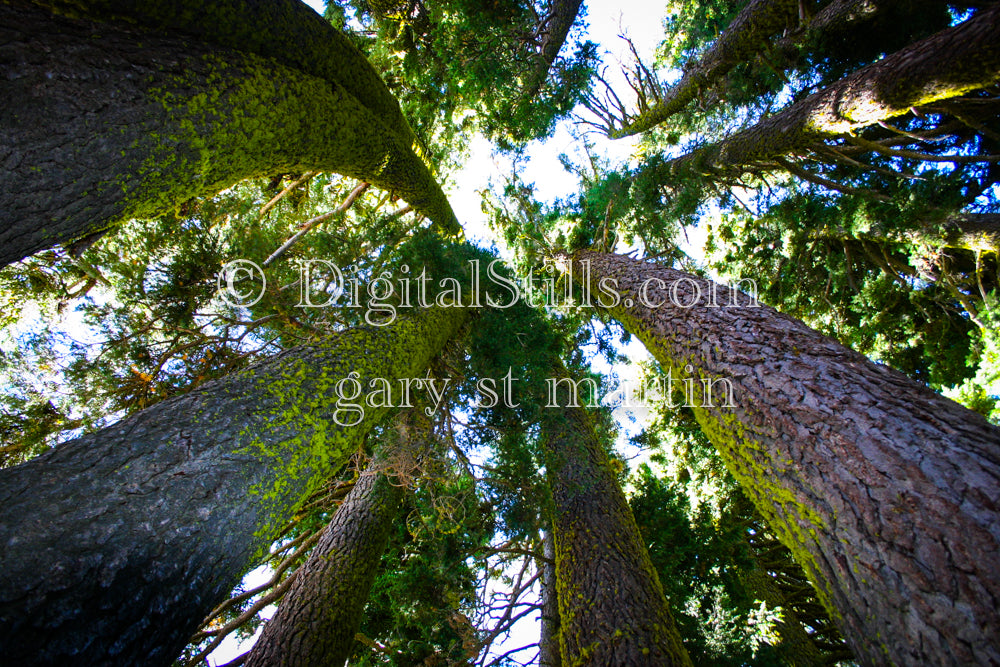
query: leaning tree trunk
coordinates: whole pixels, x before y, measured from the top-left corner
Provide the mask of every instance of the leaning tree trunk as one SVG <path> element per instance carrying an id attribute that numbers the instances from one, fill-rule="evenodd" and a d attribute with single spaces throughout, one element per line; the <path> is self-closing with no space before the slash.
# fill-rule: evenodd
<path id="1" fill-rule="evenodd" d="M 518 104 L 523 105 L 532 103 L 548 77 L 549 72 L 568 36 L 583 3 L 583 0 L 554 0 L 551 4 L 550 14 L 543 30 L 543 36 L 537 59 L 536 66 L 528 76 L 520 95 Z"/>
<path id="2" fill-rule="evenodd" d="M 363 388 L 374 378 L 416 378 L 465 318 L 463 309 L 435 309 L 384 328 L 360 328 L 333 335 L 321 343 L 289 350 L 273 359 L 158 404 L 115 425 L 64 444 L 21 466 L 0 471 L 0 538 L 4 563 L 0 573 L 0 648 L 8 664 L 57 665 L 167 665 L 177 656 L 203 617 L 233 589 L 244 572 L 262 556 L 299 503 L 344 462 L 387 408 L 367 408 L 362 416 L 339 399 L 353 396 L 352 371 Z"/>
<path id="3" fill-rule="evenodd" d="M 819 645 L 815 636 L 808 633 L 793 607 L 776 584 L 772 574 L 758 567 L 754 567 L 748 571 L 738 573 L 740 583 L 752 597 L 751 599 L 764 601 L 770 609 L 781 609 L 781 617 L 774 622 L 774 628 L 781 641 L 775 647 L 779 655 L 792 667 L 827 664 L 827 655 Z"/>
<path id="4" fill-rule="evenodd" d="M 913 44 L 857 71 L 762 121 L 719 142 L 667 162 L 665 169 L 676 172 L 688 169 L 725 172 L 732 171 L 804 148 L 820 140 L 845 134 L 877 122 L 908 113 L 912 108 L 955 97 L 1000 81 L 1000 4 L 993 4 L 964 22 Z"/>
<path id="5" fill-rule="evenodd" d="M 565 667 L 582 666 L 625 665 L 659 667 L 691 664 L 674 622 L 657 575 L 634 518 L 585 409 L 571 406 L 569 388 L 562 382 L 553 394 L 557 407 L 542 408 L 541 435 L 554 508 L 553 526 L 560 627 L 560 651 Z M 569 380 L 561 363 L 554 367 L 554 378 Z"/>
<path id="6" fill-rule="evenodd" d="M 268 622 L 245 663 L 247 667 L 302 667 L 343 666 L 350 655 L 366 604 L 403 495 L 403 487 L 391 474 L 392 445 L 387 441 L 380 444 L 373 460 L 337 511 L 317 545 L 301 568 L 274 616 Z M 399 424 L 400 441 L 397 446 L 415 454 L 424 449 L 428 437 L 427 419 L 418 413 L 419 407 L 408 411 Z"/>
<path id="7" fill-rule="evenodd" d="M 736 16 L 714 44 L 694 65 L 686 69 L 680 81 L 665 92 L 662 98 L 626 125 L 610 134 L 611 138 L 620 138 L 641 133 L 654 127 L 685 108 L 699 93 L 738 65 L 751 59 L 767 47 L 768 39 L 796 21 L 800 4 L 798 0 L 750 0 L 744 9 Z"/>
<path id="8" fill-rule="evenodd" d="M 745 294 L 734 307 L 728 290 L 675 270 L 616 255 L 587 252 L 561 258 L 578 283 L 591 285 L 593 303 L 600 279 L 614 287 L 622 302 L 601 297 L 611 314 L 641 340 L 672 376 L 675 388 L 685 389 L 698 421 L 772 528 L 804 568 L 856 654 L 867 664 L 960 665 L 1000 663 L 1000 569 L 996 565 L 1000 544 L 1000 428 L 893 369 L 876 364 L 767 306 L 748 307 Z M 731 382 L 735 399 L 729 402 L 724 381 Z"/>
<path id="9" fill-rule="evenodd" d="M 97 23 L 51 15 L 36 6 L 0 4 L 0 9 L 0 100 L 0 163 L 4 168 L 4 186 L 0 191 L 0 266 L 57 243 L 73 241 L 133 217 L 155 217 L 193 197 L 212 194 L 240 180 L 257 175 L 312 170 L 334 171 L 391 190 L 451 233 L 459 226 L 445 197 L 429 170 L 408 144 L 339 84 L 261 57 L 174 34 L 158 35 L 127 24 Z"/>
<path id="10" fill-rule="evenodd" d="M 368 468 L 339 508 L 311 555 L 295 575 L 295 579 L 274 615 L 268 622 L 245 663 L 248 667 L 297 666 L 305 667 L 342 666 L 350 655 L 368 597 L 400 503 L 402 490 L 382 469 Z"/>

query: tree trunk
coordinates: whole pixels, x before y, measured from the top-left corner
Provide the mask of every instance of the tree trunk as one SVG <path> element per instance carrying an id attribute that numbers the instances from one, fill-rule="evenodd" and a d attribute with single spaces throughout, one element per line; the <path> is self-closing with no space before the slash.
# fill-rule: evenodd
<path id="1" fill-rule="evenodd" d="M 714 44 L 694 65 L 687 69 L 679 82 L 666 91 L 662 100 L 636 117 L 632 122 L 610 134 L 611 138 L 620 138 L 641 133 L 663 122 L 686 107 L 699 93 L 738 65 L 751 59 L 766 48 L 768 39 L 796 21 L 800 4 L 799 0 L 750 0 L 744 9 L 736 16 Z"/>
<path id="2" fill-rule="evenodd" d="M 959 214 L 949 217 L 945 222 L 945 229 L 943 240 L 947 247 L 963 248 L 970 250 L 984 249 L 996 252 L 1000 251 L 1000 214 Z"/>
<path id="3" fill-rule="evenodd" d="M 409 146 L 416 140 L 397 102 L 363 53 L 354 45 L 346 34 L 334 28 L 315 11 L 300 0 L 213 0 L 209 3 L 198 0 L 89 0 L 82 6 L 78 0 L 42 0 L 41 4 L 51 7 L 57 13 L 80 18 L 85 17 L 98 22 L 123 19 L 140 24 L 159 34 L 184 34 L 208 43 L 274 60 L 288 67 L 341 86 Z"/>
<path id="4" fill-rule="evenodd" d="M 740 306 L 732 306 L 731 293 L 709 282 L 671 269 L 616 255 L 587 252 L 562 258 L 575 280 L 596 290 L 599 279 L 611 281 L 623 301 L 616 305 L 603 296 L 610 313 L 641 340 L 670 374 L 676 387 L 685 387 L 698 421 L 768 522 L 803 567 L 854 651 L 865 664 L 960 665 L 1000 663 L 1000 570 L 995 566 L 1000 539 L 1000 430 L 981 417 L 895 371 L 873 362 L 768 307 L 745 307 L 749 297 L 739 294 Z M 726 407 L 724 379 L 732 383 L 735 407 Z"/>
<path id="5" fill-rule="evenodd" d="M 632 514 L 586 411 L 579 407 L 569 407 L 568 388 L 562 383 L 556 395 L 557 407 L 542 408 L 541 434 L 554 506 L 553 526 L 560 625 L 560 650 L 565 666 L 641 665 L 658 666 L 691 664 L 672 618 L 658 578 Z M 552 377 L 566 378 L 566 370 L 560 363 Z"/>
<path id="6" fill-rule="evenodd" d="M 879 121 L 906 114 L 913 108 L 961 95 L 1000 81 L 1000 5 L 995 4 L 962 23 L 917 42 L 883 59 L 865 67 L 778 113 L 717 143 L 667 162 L 665 168 L 676 173 L 688 169 L 710 172 L 729 172 L 804 148 L 817 141 L 847 133 Z"/>
<path id="7" fill-rule="evenodd" d="M 434 309 L 383 328 L 360 328 L 333 335 L 324 342 L 287 351 L 273 359 L 151 407 L 115 425 L 63 444 L 22 466 L 0 470 L 0 538 L 5 566 L 0 570 L 0 638 L 4 659 L 11 664 L 54 665 L 167 665 L 176 657 L 203 617 L 232 590 L 246 570 L 259 560 L 300 502 L 341 465 L 388 408 L 368 407 L 362 416 L 347 406 L 354 387 L 339 383 L 354 371 L 362 388 L 374 378 L 385 378 L 395 385 L 392 401 L 399 405 L 399 378 L 417 377 L 466 316 L 464 309 Z"/>
<path id="8" fill-rule="evenodd" d="M 543 535 L 543 554 L 546 560 L 541 563 L 541 598 L 540 621 L 539 659 L 539 667 L 562 667 L 560 652 L 560 625 L 557 588 L 555 544 L 551 529 L 547 529 Z"/>
<path id="9" fill-rule="evenodd" d="M 0 196 L 0 266 L 44 248 L 76 240 L 132 217 L 155 217 L 194 197 L 212 194 L 240 180 L 257 175 L 320 170 L 337 172 L 391 190 L 451 233 L 460 229 L 445 197 L 422 160 L 373 113 L 338 84 L 284 66 L 270 60 L 177 35 L 156 35 L 125 24 L 96 23 L 50 15 L 42 8 L 19 4 L 0 4 L 0 99 L 0 161 L 6 176 Z"/>
<path id="10" fill-rule="evenodd" d="M 767 607 L 772 610 L 777 608 L 781 610 L 781 619 L 774 624 L 781 642 L 777 647 L 779 654 L 792 667 L 807 667 L 824 664 L 826 655 L 807 632 L 795 612 L 777 586 L 771 574 L 757 567 L 740 574 L 739 578 L 742 586 L 752 595 L 766 603 Z"/>
<path id="11" fill-rule="evenodd" d="M 519 105 L 528 104 L 532 102 L 547 79 L 549 71 L 556 59 L 576 19 L 583 2 L 579 0 L 554 0 L 551 4 L 551 13 L 546 24 L 536 67 L 524 85 L 519 101 Z"/>
<path id="12" fill-rule="evenodd" d="M 369 594 L 380 564 L 402 496 L 402 489 L 381 467 L 382 462 L 376 459 L 362 475 L 335 514 L 316 547 L 296 574 L 296 578 L 271 620 L 267 622 L 246 663 L 246 667 L 303 667 L 342 666 L 350 655 Z"/>

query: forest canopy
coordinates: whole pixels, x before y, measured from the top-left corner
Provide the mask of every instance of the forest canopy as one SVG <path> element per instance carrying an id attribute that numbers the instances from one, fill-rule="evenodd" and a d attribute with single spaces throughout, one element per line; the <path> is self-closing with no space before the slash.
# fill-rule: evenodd
<path id="1" fill-rule="evenodd" d="M 1000 663 L 1000 536 L 1000 6 L 991 1 L 883 0 L 682 0 L 666 3 L 656 51 L 631 38 L 627 23 L 613 45 L 593 37 L 598 4 L 569 0 L 330 0 L 318 11 L 297 0 L 0 0 L 0 158 L 5 182 L 0 191 L 0 653 L 19 664 L 288 665 L 959 665 Z M 556 155 L 574 191 L 555 198 L 530 167 Z M 499 175 L 479 190 L 469 177 L 484 144 Z"/>

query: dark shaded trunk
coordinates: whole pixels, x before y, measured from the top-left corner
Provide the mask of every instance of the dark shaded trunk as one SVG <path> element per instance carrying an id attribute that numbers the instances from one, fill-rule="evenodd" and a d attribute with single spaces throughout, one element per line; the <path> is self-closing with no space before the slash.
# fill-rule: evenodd
<path id="1" fill-rule="evenodd" d="M 773 48 L 779 60 L 787 63 L 798 46 L 807 40 L 814 40 L 824 43 L 850 36 L 859 28 L 877 31 L 881 29 L 894 29 L 892 22 L 906 21 L 919 12 L 935 12 L 942 11 L 950 4 L 944 0 L 832 0 L 824 6 L 799 30 L 786 35 L 776 41 Z"/>
<path id="2" fill-rule="evenodd" d="M 341 86 L 390 129 L 408 146 L 413 144 L 414 136 L 396 100 L 365 56 L 344 33 L 335 29 L 315 11 L 300 0 L 127 0 L 89 0 L 83 5 L 77 0 L 37 0 L 41 4 L 69 16 L 86 17 L 99 22 L 124 18 L 130 22 L 136 22 L 160 34 L 183 34 L 211 44 L 272 59 L 286 66 Z"/>
<path id="3" fill-rule="evenodd" d="M 555 544 L 551 529 L 547 529 L 543 535 L 543 554 L 546 559 L 540 563 L 541 575 L 540 579 L 541 591 L 539 657 L 539 667 L 562 667 L 560 651 L 560 625 L 557 588 Z"/>
<path id="4" fill-rule="evenodd" d="M 550 15 L 544 29 L 540 50 L 537 56 L 538 61 L 535 69 L 529 76 L 523 87 L 519 101 L 521 105 L 531 103 L 541 89 L 547 78 L 550 70 L 567 38 L 582 5 L 582 0 L 553 0 Z"/>
<path id="5" fill-rule="evenodd" d="M 565 666 L 641 665 L 658 666 L 691 664 L 669 610 L 660 583 L 633 516 L 588 414 L 581 407 L 570 407 L 568 388 L 563 382 L 555 393 L 557 407 L 542 408 L 541 434 L 554 507 L 553 525 L 560 626 L 560 652 Z M 566 378 L 566 369 L 560 365 L 554 368 L 554 378 Z"/>
<path id="6" fill-rule="evenodd" d="M 718 288 L 712 301 L 714 284 L 674 270 L 616 255 L 587 252 L 576 254 L 570 270 L 580 284 L 611 280 L 623 301 L 615 306 L 606 296 L 609 312 L 645 344 L 656 359 L 671 372 L 675 388 L 691 383 L 688 399 L 700 424 L 772 528 L 802 566 L 856 654 L 864 664 L 961 665 L 1000 663 L 1000 570 L 995 566 L 1000 543 L 1000 430 L 981 417 L 890 368 L 876 364 L 767 306 L 747 307 L 748 297 L 739 293 L 740 306 L 733 306 L 729 289 Z M 732 383 L 735 407 L 726 407 L 724 379 Z"/>
<path id="7" fill-rule="evenodd" d="M 182 36 L 160 36 L 123 24 L 104 24 L 50 15 L 41 8 L 19 4 L 0 4 L 0 99 L 0 162 L 6 177 L 0 196 L 0 266 L 52 245 L 77 240 L 132 217 L 155 217 L 194 197 L 212 194 L 242 179 L 263 174 L 325 170 L 354 177 L 392 191 L 450 232 L 458 231 L 458 224 L 442 192 L 420 157 L 373 113 L 339 85 L 252 54 L 235 51 Z"/>
<path id="8" fill-rule="evenodd" d="M 692 66 L 686 69 L 681 80 L 665 92 L 662 99 L 619 130 L 610 134 L 611 138 L 620 138 L 641 133 L 661 123 L 684 108 L 701 92 L 738 65 L 751 59 L 767 48 L 769 38 L 797 21 L 800 4 L 799 0 L 751 0 L 744 9 L 737 15 L 711 48 Z"/>
<path id="9" fill-rule="evenodd" d="M 792 666 L 812 666 L 832 663 L 834 660 L 827 660 L 828 655 L 817 644 L 814 636 L 807 633 L 790 602 L 781 592 L 771 573 L 758 568 L 740 574 L 740 583 L 755 599 L 765 602 L 769 610 L 781 609 L 781 618 L 775 621 L 775 629 L 780 639 L 780 643 L 777 647 L 779 654 Z M 848 655 L 839 657 L 844 660 L 850 660 L 852 656 Z"/>
<path id="10" fill-rule="evenodd" d="M 296 574 L 296 578 L 271 619 L 267 623 L 245 664 L 249 667 L 301 667 L 342 666 L 350 655 L 369 594 L 380 564 L 402 496 L 402 488 L 381 469 L 382 462 L 377 459 L 360 477 L 352 490 L 338 509 L 316 547 Z"/>
<path id="11" fill-rule="evenodd" d="M 677 172 L 689 169 L 705 172 L 735 172 L 754 164 L 804 148 L 820 140 L 838 136 L 880 121 L 908 113 L 912 108 L 955 97 L 1000 81 L 1000 5 L 993 5 L 964 22 L 911 45 L 859 70 L 776 114 L 719 142 L 677 158 L 665 164 L 666 170 Z"/>
<path id="12" fill-rule="evenodd" d="M 0 536 L 4 565 L 0 572 L 0 648 L 8 664 L 57 665 L 167 665 L 177 656 L 204 616 L 227 596 L 243 575 L 265 552 L 298 504 L 354 452 L 364 434 L 385 414 L 387 408 L 368 408 L 356 426 L 357 411 L 337 412 L 339 396 L 351 396 L 351 385 L 337 385 L 353 371 L 364 388 L 372 378 L 394 378 L 422 376 L 426 365 L 465 319 L 462 309 L 435 309 L 384 328 L 360 328 L 333 335 L 321 343 L 290 350 L 268 361 L 149 408 L 113 426 L 66 443 L 21 466 L 0 471 Z"/>

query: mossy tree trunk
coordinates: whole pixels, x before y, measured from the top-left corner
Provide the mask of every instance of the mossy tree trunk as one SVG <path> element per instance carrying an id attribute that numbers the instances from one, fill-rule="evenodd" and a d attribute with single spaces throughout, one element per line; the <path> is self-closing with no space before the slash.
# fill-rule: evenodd
<path id="1" fill-rule="evenodd" d="M 299 0 L 123 0 L 34 0 L 60 14 L 99 21 L 124 19 L 129 22 L 136 22 L 160 34 L 182 34 L 204 42 L 272 59 L 286 66 L 341 86 L 409 146 L 414 142 L 414 136 L 396 100 L 371 64 L 345 33 L 337 30 L 314 10 Z"/>
<path id="2" fill-rule="evenodd" d="M 542 408 L 541 433 L 554 508 L 553 526 L 560 627 L 560 652 L 565 666 L 646 665 L 659 667 L 691 664 L 671 615 L 658 578 L 631 511 L 587 412 L 582 407 L 570 407 L 569 387 L 561 382 L 554 397 L 558 407 Z M 554 366 L 553 378 L 567 378 L 565 367 Z"/>
<path id="3" fill-rule="evenodd" d="M 767 306 L 747 307 L 750 298 L 740 293 L 735 307 L 729 290 L 675 270 L 617 255 L 583 252 L 562 258 L 579 284 L 590 284 L 595 300 L 599 281 L 605 278 L 621 297 L 619 305 L 603 296 L 603 304 L 671 372 L 675 388 L 686 387 L 698 421 L 778 537 L 791 549 L 862 663 L 875 665 L 986 664 L 1000 661 L 1000 573 L 995 564 L 1000 548 L 1000 430 L 982 417 L 889 368 L 876 364 Z M 726 407 L 724 379 L 732 383 L 735 407 Z"/>
<path id="4" fill-rule="evenodd" d="M 388 408 L 369 407 L 356 425 L 357 411 L 337 412 L 339 397 L 353 394 L 352 385 L 337 386 L 353 371 L 366 393 L 372 378 L 387 378 L 395 387 L 391 402 L 400 402 L 398 378 L 421 377 L 427 364 L 466 318 L 463 309 L 434 309 L 383 328 L 358 328 L 334 335 L 320 343 L 287 351 L 273 359 L 151 407 L 112 426 L 61 445 L 24 465 L 0 471 L 0 538 L 5 566 L 0 571 L 0 642 L 5 662 L 37 665 L 168 665 L 177 656 L 203 617 L 229 594 L 244 572 L 259 560 L 298 505 L 346 460 Z"/>
<path id="5" fill-rule="evenodd" d="M 272 619 L 268 621 L 246 662 L 247 667 L 298 667 L 343 666 L 352 651 L 365 607 L 403 497 L 403 484 L 393 475 L 392 462 L 396 451 L 401 451 L 405 460 L 419 459 L 426 450 L 431 434 L 431 423 L 423 413 L 423 401 L 398 417 L 395 431 L 388 431 L 383 437 L 370 464 L 341 505 L 306 562 L 296 573 L 296 578 Z"/>
<path id="6" fill-rule="evenodd" d="M 0 161 L 6 176 L 0 195 L 0 266 L 42 249 L 78 239 L 133 217 L 155 217 L 196 196 L 209 195 L 251 176 L 312 170 L 330 171 L 354 177 L 394 192 L 449 232 L 458 232 L 458 223 L 441 189 L 399 130 L 385 125 L 386 111 L 373 112 L 339 83 L 249 52 L 237 51 L 178 33 L 155 33 L 133 24 L 96 22 L 53 14 L 34 5 L 0 4 L 0 66 L 6 74 L 0 82 Z"/>
<path id="7" fill-rule="evenodd" d="M 541 594 L 539 656 L 539 667 L 562 667 L 559 644 L 560 640 L 560 626 L 557 587 L 555 544 L 550 527 L 543 535 L 542 542 L 544 560 L 540 563 L 541 573 L 540 581 L 541 587 Z"/>
<path id="8" fill-rule="evenodd" d="M 611 134 L 612 139 L 635 135 L 650 129 L 682 110 L 701 92 L 738 65 L 751 59 L 767 47 L 768 39 L 796 21 L 800 4 L 798 0 L 750 0 L 742 11 L 736 16 L 714 44 L 701 58 L 685 71 L 680 81 L 665 92 L 663 97 L 625 126 Z"/>
<path id="9" fill-rule="evenodd" d="M 964 22 L 915 43 L 857 71 L 754 125 L 723 140 L 665 163 L 665 168 L 676 172 L 687 169 L 709 172 L 729 172 L 804 148 L 818 141 L 845 134 L 872 124 L 908 113 L 912 108 L 955 97 L 1000 81 L 1000 5 L 992 4 Z"/>
<path id="10" fill-rule="evenodd" d="M 402 496 L 402 489 L 375 461 L 360 477 L 334 516 L 314 550 L 296 574 L 296 578 L 273 616 L 267 623 L 245 664 L 249 667 L 315 667 L 344 665 L 351 652 L 369 594 L 380 564 Z"/>

